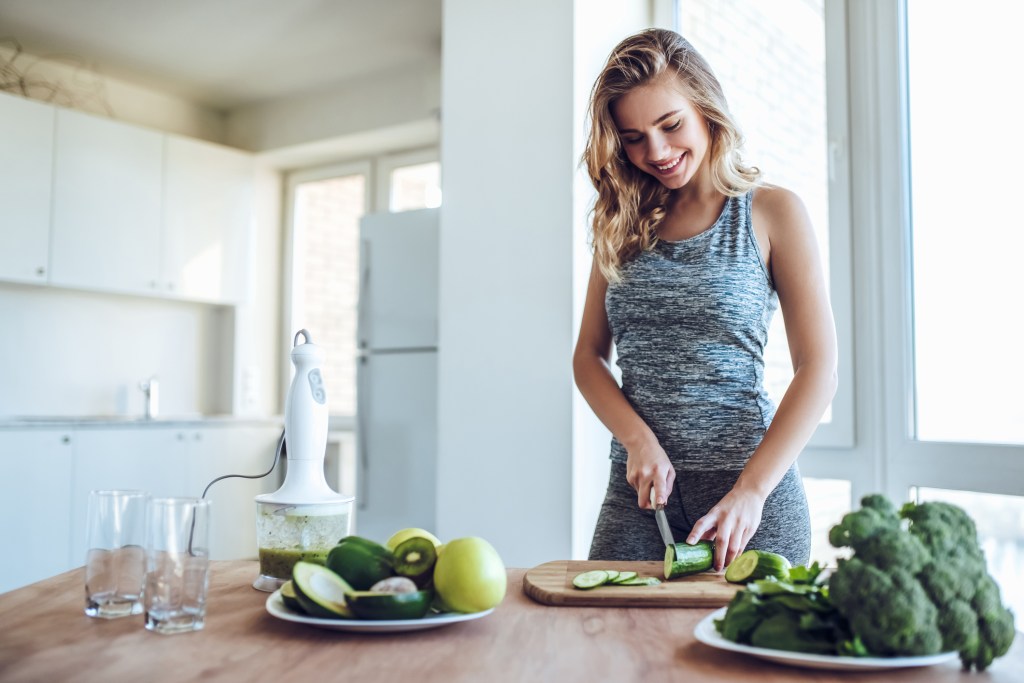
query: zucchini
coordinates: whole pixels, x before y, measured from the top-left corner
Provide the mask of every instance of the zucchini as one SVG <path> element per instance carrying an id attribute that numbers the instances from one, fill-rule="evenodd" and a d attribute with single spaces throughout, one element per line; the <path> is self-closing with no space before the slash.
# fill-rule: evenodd
<path id="1" fill-rule="evenodd" d="M 638 575 L 638 573 L 634 571 L 619 571 L 617 577 L 611 579 L 611 583 L 616 584 L 621 584 L 633 579 L 635 579 Z"/>
<path id="2" fill-rule="evenodd" d="M 702 540 L 692 546 L 681 542 L 671 546 L 666 546 L 664 569 L 665 579 L 672 579 L 709 570 L 713 566 L 714 552 L 713 543 Z"/>
<path id="3" fill-rule="evenodd" d="M 789 572 L 791 565 L 787 558 L 778 554 L 766 551 L 752 549 L 744 552 L 735 559 L 725 571 L 725 577 L 728 582 L 745 584 L 751 581 L 772 577 L 781 581 L 789 580 Z"/>

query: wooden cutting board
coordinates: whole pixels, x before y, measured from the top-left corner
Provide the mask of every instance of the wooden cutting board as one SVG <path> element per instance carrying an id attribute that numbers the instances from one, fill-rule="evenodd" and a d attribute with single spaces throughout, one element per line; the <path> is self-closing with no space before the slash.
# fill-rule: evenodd
<path id="1" fill-rule="evenodd" d="M 546 563 L 528 570 L 523 581 L 524 592 L 538 603 L 554 606 L 674 607 L 724 607 L 743 586 L 727 583 L 721 573 L 705 572 L 667 581 L 664 578 L 664 564 L 658 561 L 632 562 L 598 561 L 571 561 L 561 560 Z M 637 571 L 639 576 L 652 576 L 662 580 L 661 584 L 653 586 L 626 586 L 604 585 L 590 590 L 579 590 L 572 585 L 572 580 L 577 574 L 596 569 L 610 569 L 620 571 Z"/>

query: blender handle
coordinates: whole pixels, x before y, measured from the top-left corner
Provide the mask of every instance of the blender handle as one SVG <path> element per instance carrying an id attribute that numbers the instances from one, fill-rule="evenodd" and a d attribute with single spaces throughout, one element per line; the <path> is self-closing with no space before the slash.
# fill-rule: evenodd
<path id="1" fill-rule="evenodd" d="M 366 394 L 366 388 L 369 384 L 367 376 L 369 372 L 369 357 L 361 354 L 358 359 L 360 366 L 357 373 L 356 419 L 357 417 L 356 434 L 359 466 L 357 474 L 357 509 L 365 510 L 367 506 L 367 501 L 369 462 L 367 445 L 366 410 L 367 399 Z"/>

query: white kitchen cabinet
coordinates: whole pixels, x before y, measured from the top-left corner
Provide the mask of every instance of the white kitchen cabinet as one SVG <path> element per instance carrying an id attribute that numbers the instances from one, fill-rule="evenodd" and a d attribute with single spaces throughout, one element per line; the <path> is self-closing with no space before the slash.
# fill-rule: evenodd
<path id="1" fill-rule="evenodd" d="M 7 512 L 0 516 L 0 545 L 3 549 L 4 562 L 0 571 L 0 593 L 44 579 L 72 568 L 76 563 L 70 562 L 72 465 L 73 441 L 70 431 L 34 429 L 28 430 L 0 430 L 0 461 L 3 467 L 3 475 L 0 479 L 0 493 Z"/>
<path id="2" fill-rule="evenodd" d="M 53 156 L 55 108 L 13 95 L 0 94 L 0 207 L 0 275 L 0 279 L 34 283 L 46 283 L 47 277 L 51 202 L 51 181 Z"/>
<path id="3" fill-rule="evenodd" d="M 71 110 L 59 109 L 57 113 L 53 181 L 50 282 L 57 285 L 129 293 L 153 293 L 159 285 L 162 176 L 164 134 Z"/>
<path id="4" fill-rule="evenodd" d="M 252 155 L 218 145 L 168 134 L 166 138 L 163 215 L 161 286 L 170 294 L 190 299 L 226 303 L 240 302 L 244 296 L 251 214 L 254 165 Z"/>
<path id="5" fill-rule="evenodd" d="M 83 564 L 86 551 L 85 525 L 89 492 L 94 489 L 138 489 L 147 491 L 154 497 L 177 496 L 198 496 L 202 493 L 188 487 L 187 442 L 184 430 L 160 426 L 142 426 L 138 427 L 91 428 L 75 431 L 74 468 L 72 488 L 72 528 L 71 559 L 76 564 Z"/>
<path id="6" fill-rule="evenodd" d="M 275 426 L 240 426 L 231 428 L 217 427 L 187 430 L 189 490 L 200 496 L 206 486 L 217 477 L 228 474 L 256 475 L 265 473 L 272 465 L 280 428 Z M 219 481 L 210 488 L 207 498 L 211 500 L 210 558 L 218 560 L 256 559 L 257 554 L 255 496 L 276 490 L 280 486 L 279 467 L 268 476 L 260 479 L 230 478 Z"/>

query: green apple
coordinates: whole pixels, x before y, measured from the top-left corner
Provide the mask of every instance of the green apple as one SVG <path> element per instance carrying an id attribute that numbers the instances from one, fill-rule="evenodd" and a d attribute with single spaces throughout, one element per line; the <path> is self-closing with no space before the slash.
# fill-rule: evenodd
<path id="1" fill-rule="evenodd" d="M 444 551 L 438 558 L 434 570 L 434 586 L 444 604 L 454 611 L 472 613 L 487 610 L 500 604 L 506 592 L 507 578 L 505 567 L 498 553 L 490 543 L 480 537 L 467 537 L 452 540 L 445 544 Z"/>
<path id="2" fill-rule="evenodd" d="M 430 532 L 420 528 L 406 528 L 397 532 L 390 537 L 385 544 L 389 550 L 394 551 L 398 545 L 410 538 L 417 537 L 421 537 L 430 540 L 436 548 L 441 545 L 441 541 Z"/>

